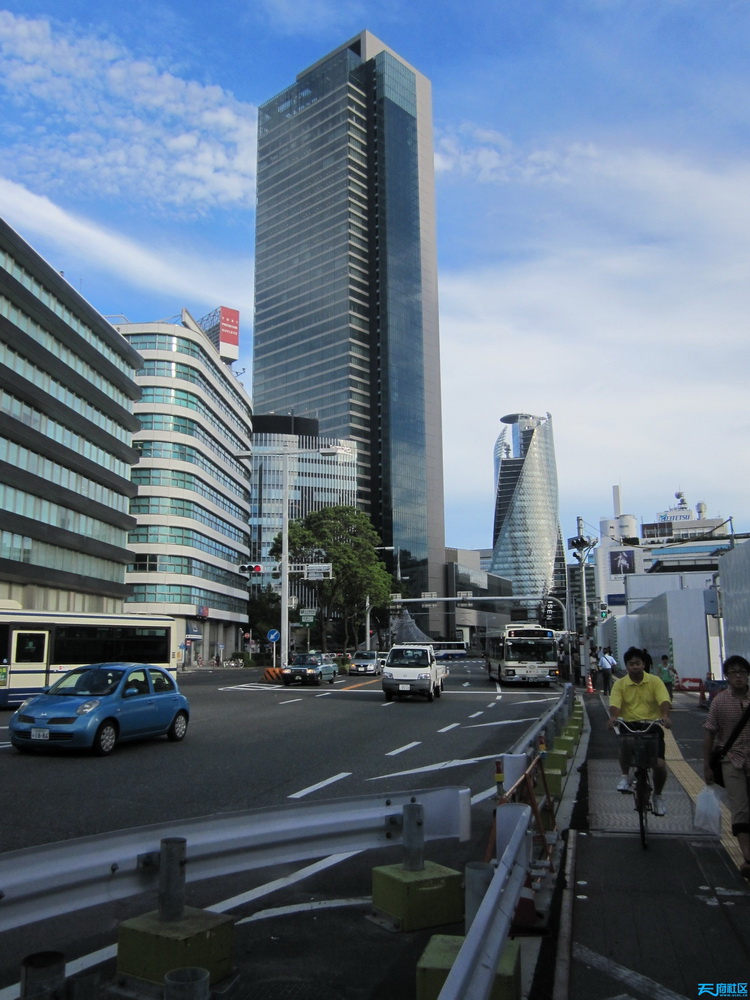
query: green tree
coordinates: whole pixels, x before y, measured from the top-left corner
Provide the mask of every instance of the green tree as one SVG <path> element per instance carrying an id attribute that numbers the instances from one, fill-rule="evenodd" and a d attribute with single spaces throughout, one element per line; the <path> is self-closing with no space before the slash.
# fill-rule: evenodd
<path id="1" fill-rule="evenodd" d="M 248 620 L 255 641 L 264 644 L 269 629 L 280 629 L 280 596 L 270 585 L 255 594 L 250 596 L 248 602 Z"/>
<path id="2" fill-rule="evenodd" d="M 323 650 L 326 649 L 326 623 L 335 617 L 340 617 L 344 628 L 344 648 L 356 643 L 357 629 L 363 619 L 368 601 L 371 606 L 386 605 L 391 589 L 391 579 L 376 550 L 380 540 L 367 515 L 351 506 L 331 506 L 311 513 L 302 521 L 292 521 L 289 526 L 289 555 L 291 563 L 332 563 L 332 579 L 305 582 L 315 595 L 320 610 Z M 270 551 L 271 558 L 281 559 L 281 536 L 277 535 Z"/>

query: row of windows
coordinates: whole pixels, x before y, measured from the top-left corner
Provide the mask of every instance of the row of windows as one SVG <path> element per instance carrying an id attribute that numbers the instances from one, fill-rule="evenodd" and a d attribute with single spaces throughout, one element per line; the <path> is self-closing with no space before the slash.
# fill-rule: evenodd
<path id="1" fill-rule="evenodd" d="M 206 422 L 217 430 L 232 443 L 237 451 L 242 451 L 245 447 L 243 440 L 232 432 L 197 395 L 186 390 L 177 389 L 166 386 L 148 386 L 143 388 L 141 400 L 141 405 L 157 404 L 178 406 L 192 410 L 201 415 Z"/>
<path id="2" fill-rule="evenodd" d="M 132 589 L 132 594 L 126 598 L 125 603 L 164 604 L 180 604 L 197 606 L 208 606 L 215 610 L 238 614 L 243 616 L 247 616 L 247 599 L 234 598 L 220 591 L 210 591 L 195 587 L 171 585 L 145 585 L 135 584 Z"/>
<path id="3" fill-rule="evenodd" d="M 238 564 L 245 559 L 244 551 L 237 550 L 223 544 L 190 528 L 172 527 L 161 525 L 140 525 L 130 533 L 128 538 L 129 544 L 143 544 L 152 545 L 171 544 L 194 548 L 218 558 Z"/>
<path id="4" fill-rule="evenodd" d="M 52 502 L 39 496 L 32 495 L 6 484 L 0 483 L 0 509 L 7 510 L 34 520 L 40 523 L 49 525 L 109 544 L 124 547 L 126 535 L 124 530 L 105 523 L 99 520 Z"/>
<path id="5" fill-rule="evenodd" d="M 101 503 L 121 513 L 127 513 L 129 502 L 127 497 L 22 446 L 0 436 L 0 459 L 15 468 L 21 469 L 48 481 L 52 482 L 74 493 L 87 496 L 91 500 Z M 116 462 L 117 468 L 113 470 L 123 477 L 127 477 L 129 467 L 120 462 Z"/>
<path id="6" fill-rule="evenodd" d="M 35 295 L 34 296 L 46 306 L 123 373 L 130 375 L 132 370 L 125 359 L 76 315 L 64 306 L 59 300 L 24 269 L 17 261 L 0 248 L 0 265 L 21 284 Z"/>
<path id="7" fill-rule="evenodd" d="M 246 579 L 236 573 L 232 573 L 217 566 L 191 557 L 173 555 L 139 554 L 127 569 L 128 573 L 160 573 L 195 576 L 213 582 L 218 583 L 230 588 L 243 589 L 246 585 Z"/>
<path id="8" fill-rule="evenodd" d="M 195 448 L 186 444 L 158 441 L 137 441 L 133 444 L 140 454 L 142 459 L 164 459 L 178 461 L 194 465 L 211 475 L 225 488 L 239 498 L 246 499 L 247 491 L 234 479 L 228 476 L 224 471 Z M 133 481 L 137 482 L 134 474 Z M 247 471 L 243 469 L 243 476 Z"/>
<path id="9" fill-rule="evenodd" d="M 233 389 L 232 384 L 226 378 L 226 369 L 217 365 L 213 359 L 203 347 L 188 338 L 166 333 L 140 333 L 127 336 L 130 343 L 137 351 L 162 351 L 183 354 L 200 360 L 202 364 L 209 368 L 221 383 L 226 394 L 231 397 L 239 411 L 246 411 L 248 407 L 247 401 Z"/>
<path id="10" fill-rule="evenodd" d="M 207 509 L 192 501 L 176 498 L 149 496 L 138 496 L 131 499 L 131 511 L 132 516 L 151 515 L 166 517 L 184 517 L 203 524 L 241 544 L 245 542 L 246 538 L 245 533 L 226 521 L 213 514 Z"/>
<path id="11" fill-rule="evenodd" d="M 131 432 L 90 404 L 82 397 L 75 393 L 14 351 L 0 340 L 0 364 L 4 364 L 11 370 L 59 402 L 65 405 L 114 437 L 118 441 L 129 443 Z"/>
<path id="12" fill-rule="evenodd" d="M 107 582 L 122 583 L 123 569 L 121 564 L 72 550 L 59 547 L 15 533 L 3 531 L 0 534 L 0 558 L 7 559 L 20 563 L 92 578 Z"/>
<path id="13" fill-rule="evenodd" d="M 180 433 L 200 441 L 235 468 L 244 476 L 246 471 L 227 448 L 209 433 L 198 423 L 185 417 L 156 413 L 144 413 L 139 415 L 142 431 L 161 431 L 171 433 Z M 236 450 L 241 452 L 248 449 L 241 443 Z M 134 447 L 141 448 L 142 442 L 136 442 Z"/>
<path id="14" fill-rule="evenodd" d="M 140 487 L 151 486 L 170 487 L 187 490 L 197 493 L 239 520 L 244 520 L 245 513 L 242 508 L 228 500 L 223 495 L 193 474 L 178 470 L 159 468 L 134 468 L 131 478 L 133 483 Z"/>
<path id="15" fill-rule="evenodd" d="M 87 363 L 78 355 L 22 311 L 6 298 L 0 295 L 0 315 L 6 318 L 18 328 L 31 336 L 33 340 L 48 350 L 58 359 L 124 408 L 129 410 L 132 400 L 96 369 Z"/>
<path id="16" fill-rule="evenodd" d="M 67 447 L 78 454 L 124 478 L 128 478 L 130 466 L 124 462 L 53 419 L 46 414 L 34 409 L 24 402 L 0 389 L 0 412 L 13 417 L 29 427 L 43 434 L 49 439 Z"/>
<path id="17" fill-rule="evenodd" d="M 178 379 L 190 382 L 202 389 L 215 405 L 241 433 L 248 435 L 251 431 L 251 427 L 240 419 L 235 411 L 230 408 L 205 377 L 201 371 L 189 365 L 172 362 L 152 360 L 147 360 L 143 369 L 137 372 L 137 377 L 144 376 L 158 378 Z"/>

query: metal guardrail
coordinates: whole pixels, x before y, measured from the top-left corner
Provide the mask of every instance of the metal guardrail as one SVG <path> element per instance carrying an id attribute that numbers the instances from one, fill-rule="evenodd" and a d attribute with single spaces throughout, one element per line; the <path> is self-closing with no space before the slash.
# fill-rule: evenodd
<path id="1" fill-rule="evenodd" d="M 503 807 L 505 825 L 501 835 L 506 844 L 499 857 L 497 868 L 437 1000 L 487 1000 L 494 985 L 498 964 L 528 872 L 530 859 L 529 829 L 532 813 L 529 805 L 509 804 Z"/>
<path id="2" fill-rule="evenodd" d="M 180 836 L 187 841 L 185 881 L 197 881 L 275 864 L 334 854 L 403 844 L 403 807 L 418 802 L 424 809 L 424 840 L 455 838 L 462 842 L 470 838 L 471 793 L 469 788 L 453 786 L 374 795 L 365 795 L 313 803 L 295 803 L 271 809 L 256 809 L 150 826 L 0 854 L 0 932 L 65 913 L 158 889 L 161 840 Z"/>
<path id="3" fill-rule="evenodd" d="M 438 1000 L 488 1000 L 494 984 L 498 962 L 504 949 L 529 868 L 531 857 L 531 834 L 532 808 L 527 805 L 507 803 L 497 812 L 497 868 L 472 921 L 460 950 L 440 992 Z M 540 720 L 526 732 L 510 751 L 519 754 L 536 751 L 542 735 L 546 746 L 562 730 L 571 713 L 574 701 L 574 687 L 567 683 L 557 704 L 544 714 Z"/>

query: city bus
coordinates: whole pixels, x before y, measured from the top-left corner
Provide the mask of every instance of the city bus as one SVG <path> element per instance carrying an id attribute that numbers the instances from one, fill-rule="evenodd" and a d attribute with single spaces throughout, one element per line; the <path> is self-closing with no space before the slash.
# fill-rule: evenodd
<path id="1" fill-rule="evenodd" d="M 490 681 L 496 680 L 501 683 L 533 683 L 549 685 L 550 681 L 557 681 L 560 677 L 558 658 L 558 641 L 554 631 L 534 623 L 515 622 L 505 626 L 500 640 L 499 660 L 489 661 L 488 671 Z"/>
<path id="2" fill-rule="evenodd" d="M 167 616 L 140 614 L 92 614 L 0 609 L 0 708 L 18 704 L 53 683 L 57 674 L 90 663 L 119 661 L 156 664 L 175 672 L 178 666 L 174 619 Z"/>

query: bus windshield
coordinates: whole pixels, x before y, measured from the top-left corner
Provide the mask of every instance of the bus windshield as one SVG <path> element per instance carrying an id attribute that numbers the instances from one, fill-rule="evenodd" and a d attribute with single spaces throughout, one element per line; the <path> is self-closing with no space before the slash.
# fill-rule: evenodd
<path id="1" fill-rule="evenodd" d="M 556 663 L 557 659 L 557 651 L 554 641 L 533 639 L 515 639 L 505 641 L 505 661 L 518 663 L 527 662 Z"/>

